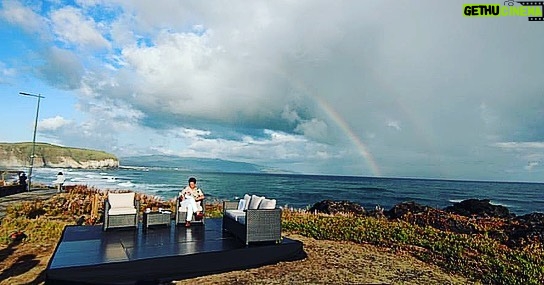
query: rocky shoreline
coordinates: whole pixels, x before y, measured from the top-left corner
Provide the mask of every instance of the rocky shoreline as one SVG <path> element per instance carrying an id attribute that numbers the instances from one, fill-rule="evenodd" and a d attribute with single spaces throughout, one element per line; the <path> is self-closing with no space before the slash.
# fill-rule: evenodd
<path id="1" fill-rule="evenodd" d="M 439 230 L 462 234 L 468 234 L 472 235 L 485 234 L 510 247 L 519 247 L 531 243 L 544 243 L 544 213 L 536 212 L 519 216 L 510 212 L 508 208 L 501 205 L 492 205 L 488 199 L 467 199 L 442 209 L 438 209 L 412 202 L 406 202 L 395 205 L 389 211 L 378 207 L 368 211 L 358 204 L 348 201 L 338 201 L 326 200 L 316 203 L 307 211 L 334 215 L 342 213 L 360 216 L 368 216 L 393 220 L 402 220 L 423 227 L 428 226 Z"/>

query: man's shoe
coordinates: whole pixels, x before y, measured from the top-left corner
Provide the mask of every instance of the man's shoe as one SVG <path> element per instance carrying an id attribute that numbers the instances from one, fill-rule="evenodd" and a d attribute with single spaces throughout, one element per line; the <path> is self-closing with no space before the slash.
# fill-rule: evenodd
<path id="1" fill-rule="evenodd" d="M 185 226 L 186 227 L 190 227 L 190 225 L 191 225 L 189 221 L 186 221 Z"/>

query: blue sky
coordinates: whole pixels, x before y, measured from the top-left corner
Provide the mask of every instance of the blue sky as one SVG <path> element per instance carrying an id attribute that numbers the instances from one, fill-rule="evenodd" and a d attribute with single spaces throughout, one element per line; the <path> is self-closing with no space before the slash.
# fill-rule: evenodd
<path id="1" fill-rule="evenodd" d="M 122 0 L 30 1 L 0 1 L 0 93 L 2 102 L 0 142 L 31 141 L 37 99 L 18 95 L 20 91 L 42 95 L 37 140 L 67 146 L 105 150 L 120 156 L 159 154 L 226 159 L 254 163 L 302 173 L 368 176 L 406 177 L 515 181 L 544 181 L 544 133 L 544 53 L 544 22 L 529 22 L 527 17 L 463 18 L 461 1 L 335 1 L 333 6 L 330 1 L 126 1 Z"/>

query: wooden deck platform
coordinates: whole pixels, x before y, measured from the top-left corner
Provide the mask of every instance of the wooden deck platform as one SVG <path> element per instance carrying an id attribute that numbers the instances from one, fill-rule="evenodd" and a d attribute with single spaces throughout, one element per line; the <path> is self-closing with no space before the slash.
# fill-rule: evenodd
<path id="1" fill-rule="evenodd" d="M 221 219 L 206 219 L 205 226 L 195 225 L 189 228 L 173 225 L 144 229 L 140 226 L 138 230 L 120 229 L 103 232 L 101 226 L 67 226 L 46 269 L 46 284 L 150 284 L 190 278 L 212 274 L 258 267 L 283 261 L 292 261 L 306 258 L 302 242 L 286 238 L 279 244 L 254 244 L 247 246 L 229 234 L 222 231 Z"/>

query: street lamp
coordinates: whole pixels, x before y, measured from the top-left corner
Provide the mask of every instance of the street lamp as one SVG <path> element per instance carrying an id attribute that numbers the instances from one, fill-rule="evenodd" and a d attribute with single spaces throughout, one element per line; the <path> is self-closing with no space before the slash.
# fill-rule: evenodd
<path id="1" fill-rule="evenodd" d="M 32 146 L 32 153 L 31 155 L 28 179 L 29 183 L 28 184 L 28 191 L 30 191 L 32 176 L 33 167 L 35 154 L 35 145 L 37 126 L 39 113 L 40 99 L 46 97 L 44 97 L 39 94 L 34 94 L 22 92 L 19 92 L 19 94 L 25 96 L 29 96 L 37 98 L 37 105 L 35 121 L 34 128 Z"/>

